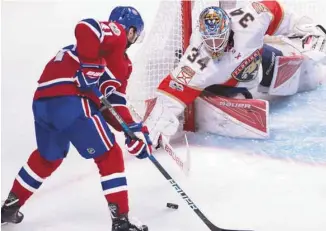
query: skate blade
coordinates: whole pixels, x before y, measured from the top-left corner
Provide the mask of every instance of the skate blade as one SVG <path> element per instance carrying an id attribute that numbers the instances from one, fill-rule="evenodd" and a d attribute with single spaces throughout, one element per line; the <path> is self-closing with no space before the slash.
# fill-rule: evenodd
<path id="1" fill-rule="evenodd" d="M 1 226 L 7 225 L 9 223 L 7 222 L 3 222 L 2 221 Z M 1 207 L 2 207 L 5 201 L 3 200 L 1 200 Z"/>

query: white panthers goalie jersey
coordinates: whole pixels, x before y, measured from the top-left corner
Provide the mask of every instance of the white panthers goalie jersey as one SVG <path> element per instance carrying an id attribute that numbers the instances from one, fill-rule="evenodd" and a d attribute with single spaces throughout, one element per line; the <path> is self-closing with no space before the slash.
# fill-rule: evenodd
<path id="1" fill-rule="evenodd" d="M 159 85 L 157 91 L 156 103 L 147 109 L 145 120 L 150 133 L 151 138 L 155 144 L 160 134 L 168 137 L 176 133 L 179 123 L 177 117 L 183 112 L 187 105 L 193 103 L 196 98 L 202 94 L 204 89 L 210 86 L 215 85 L 229 87 L 237 90 L 241 88 L 249 90 L 257 88 L 261 82 L 262 76 L 262 49 L 264 45 L 264 39 L 265 35 L 288 35 L 296 32 L 303 21 L 292 12 L 283 8 L 277 1 L 255 1 L 247 4 L 244 8 L 234 9 L 227 12 L 231 19 L 231 33 L 229 42 L 229 46 L 221 56 L 215 58 L 206 47 L 203 43 L 200 32 L 196 29 L 192 36 L 190 44 L 173 71 L 163 79 Z M 265 121 L 261 128 L 246 126 L 241 131 L 253 129 L 250 136 L 255 138 L 268 136 L 267 116 L 268 112 L 268 105 L 264 102 L 257 102 L 262 105 L 260 114 L 265 119 L 260 121 Z M 234 125 L 226 127 L 224 122 L 219 128 L 230 133 L 243 121 Z M 240 106 L 248 105 L 241 102 Z M 221 115 L 225 119 L 230 117 Z"/>
<path id="2" fill-rule="evenodd" d="M 230 10 L 228 13 L 232 21 L 231 26 L 232 32 L 230 38 L 232 41 L 228 42 L 232 45 L 221 57 L 214 58 L 204 45 L 198 29 L 193 33 L 190 46 L 187 49 L 175 69 L 163 80 L 158 88 L 159 92 L 172 96 L 183 104 L 190 104 L 199 95 L 201 91 L 207 87 L 215 84 L 234 87 L 251 89 L 257 87 L 261 79 L 261 56 L 264 39 L 265 34 L 271 35 L 286 34 L 294 27 L 294 14 L 285 12 L 278 2 L 274 1 L 263 1 L 261 2 L 252 2 L 243 8 Z"/>

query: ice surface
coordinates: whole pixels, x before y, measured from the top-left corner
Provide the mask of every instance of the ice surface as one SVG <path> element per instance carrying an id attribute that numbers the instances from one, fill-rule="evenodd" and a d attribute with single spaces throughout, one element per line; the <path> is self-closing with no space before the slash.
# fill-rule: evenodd
<path id="1" fill-rule="evenodd" d="M 191 147 L 191 172 L 189 177 L 184 176 L 167 154 L 160 152 L 156 154 L 157 158 L 206 215 L 217 225 L 227 228 L 242 228 L 263 231 L 326 231 L 326 179 L 324 130 L 325 124 L 321 112 L 314 117 L 310 113 L 316 109 L 311 101 L 316 97 L 325 99 L 325 87 L 320 87 L 317 92 L 304 93 L 290 99 L 272 107 L 272 138 L 268 141 L 235 140 L 204 134 L 188 134 Z M 102 194 L 96 167 L 91 161 L 82 160 L 73 149 L 63 165 L 42 187 L 22 210 L 26 216 L 23 224 L 7 226 L 2 230 L 21 231 L 67 231 L 110 230 L 110 220 L 106 204 Z M 147 224 L 153 231 L 187 231 L 208 230 L 170 185 L 148 160 L 139 160 L 126 156 L 126 166 L 130 191 L 130 201 L 132 214 Z M 7 192 L 16 173 L 19 164 L 5 155 L 3 157 L 2 194 Z M 179 203 L 179 210 L 171 210 L 165 207 L 167 202 Z M 178 152 L 184 159 L 186 151 L 182 143 L 176 147 Z M 294 126 L 301 123 L 305 125 L 300 127 Z M 298 107 L 299 103 L 304 105 Z"/>
<path id="2" fill-rule="evenodd" d="M 157 157 L 175 179 L 194 201 L 199 208 L 217 225 L 227 228 L 243 228 L 264 231 L 324 231 L 326 227 L 325 215 L 326 211 L 326 167 L 309 166 L 278 160 L 273 160 L 259 156 L 253 156 L 218 148 L 207 148 L 192 146 L 191 151 L 192 166 L 190 176 L 186 178 L 165 153 L 157 154 Z M 8 226 L 2 229 L 8 231 L 86 231 L 93 230 L 100 231 L 110 230 L 110 220 L 106 204 L 102 194 L 96 169 L 91 161 L 81 160 L 75 151 L 72 151 L 64 164 L 42 187 L 22 210 L 26 216 L 24 222 L 18 225 Z M 148 225 L 152 231 L 201 231 L 208 230 L 176 193 L 149 161 L 132 159 L 127 157 L 127 172 L 130 192 L 131 213 Z M 2 193 L 6 192 L 13 177 L 11 173 L 6 176 L 3 181 Z M 171 210 L 165 207 L 167 202 L 176 203 L 180 205 L 178 210 Z M 9 166 L 2 170 L 6 173 L 11 172 Z M 185 150 L 178 147 L 177 152 L 183 154 Z"/>
<path id="3" fill-rule="evenodd" d="M 235 140 L 204 134 L 189 134 L 191 149 L 191 173 L 189 177 L 184 176 L 171 159 L 163 152 L 156 153 L 157 158 L 199 207 L 215 224 L 224 228 L 253 229 L 259 231 L 326 231 L 326 215 L 325 117 L 326 88 L 322 86 L 316 91 L 290 97 L 281 102 L 273 102 L 271 106 L 272 120 L 272 138 L 266 141 Z M 58 1 L 8 2 L 4 1 L 2 13 L 3 22 L 2 29 L 3 48 L 2 55 L 2 96 L 1 199 L 5 198 L 19 169 L 35 146 L 35 142 L 31 109 L 32 96 L 39 76 L 45 63 L 57 50 L 73 41 L 73 26 L 80 18 L 92 16 L 105 18 L 115 1 L 92 1 L 88 4 L 84 1 Z M 99 175 L 93 161 L 82 160 L 73 148 L 64 163 L 31 199 L 22 210 L 26 215 L 23 224 L 4 226 L 2 230 L 11 231 L 108 231 L 111 225 L 107 206 L 101 190 Z M 151 231 L 203 231 L 208 230 L 148 160 L 139 160 L 126 156 L 126 167 L 130 192 L 130 203 L 132 214 L 148 225 Z M 155 1 L 126 1 L 122 3 L 138 6 L 142 12 L 146 12 L 146 21 L 150 22 L 155 12 Z M 167 202 L 178 203 L 180 208 L 175 211 L 165 207 Z M 185 154 L 184 146 L 179 144 L 176 151 L 181 155 Z M 119 143 L 123 141 L 119 136 Z"/>

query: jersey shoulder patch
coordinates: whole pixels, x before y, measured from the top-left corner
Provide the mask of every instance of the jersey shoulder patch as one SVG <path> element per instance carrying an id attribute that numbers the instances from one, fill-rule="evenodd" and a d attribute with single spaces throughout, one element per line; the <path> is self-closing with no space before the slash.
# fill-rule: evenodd
<path id="1" fill-rule="evenodd" d="M 118 24 L 116 24 L 112 22 L 110 22 L 109 25 L 110 28 L 115 35 L 120 36 L 121 35 L 121 31 L 117 25 Z"/>
<path id="2" fill-rule="evenodd" d="M 189 83 L 196 73 L 190 66 L 185 66 L 187 65 L 180 67 L 180 72 L 177 74 L 176 78 L 178 81 L 179 82 L 185 84 L 183 85 L 188 85 Z"/>
<path id="3" fill-rule="evenodd" d="M 258 14 L 260 14 L 266 12 L 270 12 L 270 10 L 263 4 L 259 2 L 253 2 L 251 3 L 253 8 L 256 12 Z"/>
<path id="4" fill-rule="evenodd" d="M 124 29 L 123 26 L 117 23 L 113 22 L 109 22 L 101 21 L 100 24 L 101 28 L 105 35 L 110 36 L 114 35 L 113 36 L 119 37 L 124 34 L 121 32 L 125 30 Z"/>

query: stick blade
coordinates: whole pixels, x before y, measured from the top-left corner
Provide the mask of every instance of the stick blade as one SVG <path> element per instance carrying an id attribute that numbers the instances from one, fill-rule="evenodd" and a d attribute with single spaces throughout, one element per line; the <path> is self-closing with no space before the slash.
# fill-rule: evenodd
<path id="1" fill-rule="evenodd" d="M 231 229 L 233 230 L 227 229 L 218 229 L 215 231 L 255 231 L 253 230 L 235 230 Z"/>
<path id="2" fill-rule="evenodd" d="M 212 223 L 208 224 L 208 225 L 210 229 L 210 230 L 215 231 L 255 231 L 253 230 L 249 230 L 235 229 L 226 229 L 220 228 L 216 226 Z"/>
<path id="3" fill-rule="evenodd" d="M 210 230 L 217 231 L 255 231 L 253 230 L 248 230 L 234 229 L 225 229 L 214 226 L 214 228 Z"/>
<path id="4" fill-rule="evenodd" d="M 213 227 L 209 230 L 216 231 L 254 231 L 252 230 L 247 230 L 233 229 L 225 229 L 214 226 L 215 227 Z"/>

